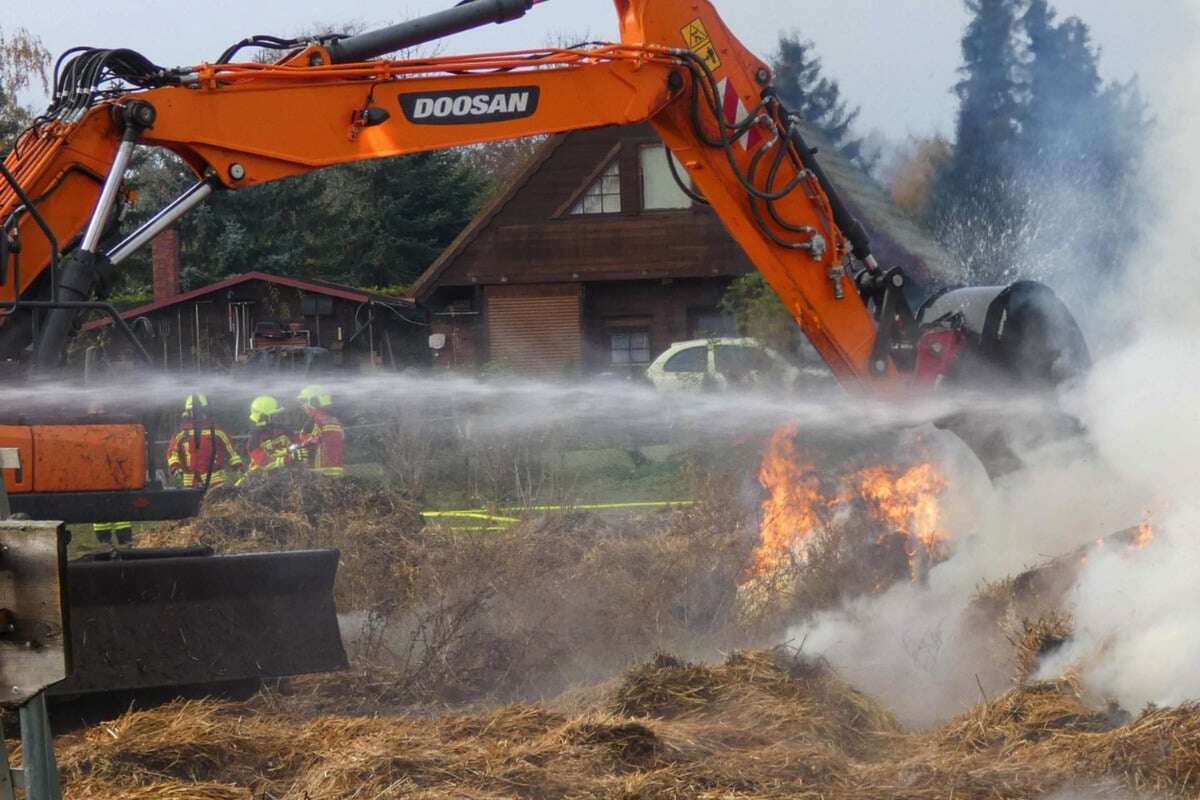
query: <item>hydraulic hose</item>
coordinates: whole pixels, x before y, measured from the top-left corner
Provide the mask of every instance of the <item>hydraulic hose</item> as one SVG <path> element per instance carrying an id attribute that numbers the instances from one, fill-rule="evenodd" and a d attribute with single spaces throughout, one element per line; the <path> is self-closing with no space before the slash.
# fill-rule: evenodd
<path id="1" fill-rule="evenodd" d="M 521 18 L 535 4 L 535 0 L 469 0 L 450 9 L 387 27 L 331 42 L 327 47 L 334 64 L 359 62 L 440 39 L 458 33 L 494 23 L 498 24 Z"/>

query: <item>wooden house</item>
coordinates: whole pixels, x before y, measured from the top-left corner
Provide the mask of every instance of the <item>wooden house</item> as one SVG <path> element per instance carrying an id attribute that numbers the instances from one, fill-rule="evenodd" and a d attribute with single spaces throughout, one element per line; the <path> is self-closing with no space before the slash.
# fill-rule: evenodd
<path id="1" fill-rule="evenodd" d="M 733 321 L 721 314 L 720 303 L 729 283 L 754 268 L 711 209 L 693 202 L 671 177 L 665 149 L 648 124 L 581 131 L 548 138 L 523 169 L 478 215 L 414 286 L 414 298 L 432 311 L 434 365 L 472 370 L 492 365 L 532 374 L 635 372 L 676 341 L 736 333 Z M 884 192 L 842 158 L 824 156 L 826 167 L 872 230 L 883 263 L 899 263 L 918 275 L 949 270 L 940 251 L 889 203 Z"/>

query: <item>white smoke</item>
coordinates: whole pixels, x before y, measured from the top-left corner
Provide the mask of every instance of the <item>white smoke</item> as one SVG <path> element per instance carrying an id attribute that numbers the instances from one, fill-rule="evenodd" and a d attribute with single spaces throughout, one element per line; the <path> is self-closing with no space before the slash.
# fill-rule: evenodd
<path id="1" fill-rule="evenodd" d="M 1157 538 L 1141 551 L 1120 547 L 1096 548 L 1087 561 L 1068 599 L 1076 620 L 1076 637 L 1040 667 L 1043 678 L 1077 667 L 1091 692 L 1135 712 L 1150 702 L 1167 706 L 1200 696 L 1200 496 L 1195 489 L 1200 452 L 1200 293 L 1194 286 L 1200 255 L 1200 159 L 1194 146 L 1200 139 L 1200 56 L 1170 52 L 1175 65 L 1165 91 L 1152 98 L 1159 131 L 1148 147 L 1148 186 L 1154 201 L 1151 226 L 1141 234 L 1125 284 L 1086 327 L 1103 346 L 1090 381 L 1066 401 L 1087 427 L 1098 457 L 1071 461 L 1046 453 L 1029 470 L 989 487 L 972 470 L 950 466 L 952 524 L 960 544 L 951 559 L 932 570 L 927 587 L 903 585 L 803 623 L 788 635 L 810 652 L 823 655 L 856 684 L 885 698 L 910 725 L 937 723 L 1012 684 L 972 617 L 971 598 L 982 582 L 1010 576 L 1130 526 L 1153 513 Z M 1200 36 L 1200 6 L 1173 2 L 1175 16 Z M 1128 219 L 1095 219 L 1080 224 L 1133 226 Z"/>
<path id="2" fill-rule="evenodd" d="M 803 642 L 803 651 L 825 657 L 854 685 L 884 699 L 903 722 L 918 728 L 938 724 L 984 698 L 993 698 L 1012 684 L 1012 664 L 988 621 L 981 622 L 972 601 L 986 582 L 1002 580 L 1134 524 L 1148 497 L 1137 485 L 1126 484 L 1097 460 L 1061 460 L 1058 453 L 1046 453 L 1035 466 L 992 484 L 962 445 L 947 435 L 940 461 L 952 485 L 943 499 L 944 527 L 954 535 L 957 549 L 949 560 L 932 568 L 925 584 L 901 583 L 878 595 L 858 599 L 797 626 L 788 635 L 794 644 Z"/>
<path id="3" fill-rule="evenodd" d="M 1200 331 L 1200 293 L 1192 290 L 1200 245 L 1200 161 L 1194 146 L 1200 138 L 1200 57 L 1192 50 L 1172 53 L 1173 77 L 1155 102 L 1160 129 L 1150 157 L 1149 178 L 1156 197 L 1155 224 L 1144 240 L 1121 297 L 1134 319 L 1135 336 L 1128 346 L 1098 368 L 1088 388 L 1083 409 L 1100 451 L 1121 473 L 1122 480 L 1145 487 L 1155 498 L 1155 541 L 1138 553 L 1102 552 L 1090 559 L 1072 595 L 1078 632 L 1073 642 L 1042 668 L 1047 675 L 1081 662 L 1089 688 L 1135 711 L 1148 703 L 1170 705 L 1200 697 L 1200 674 L 1193 668 L 1200 656 L 1200 498 L 1195 489 L 1195 474 L 1200 465 L 1200 356 L 1195 343 Z M 1192 42 L 1200 32 L 1200 9 L 1193 3 L 1175 3 L 1190 28 Z"/>

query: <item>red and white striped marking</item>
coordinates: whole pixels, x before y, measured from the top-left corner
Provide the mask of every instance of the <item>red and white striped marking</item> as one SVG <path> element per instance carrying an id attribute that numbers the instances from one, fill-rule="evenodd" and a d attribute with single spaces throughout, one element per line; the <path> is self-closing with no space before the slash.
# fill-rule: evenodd
<path id="1" fill-rule="evenodd" d="M 727 123 L 734 126 L 742 124 L 749 117 L 749 112 L 729 78 L 723 78 L 718 85 L 718 90 Z M 737 141 L 744 150 L 751 151 L 763 138 L 758 126 L 753 126 Z"/>

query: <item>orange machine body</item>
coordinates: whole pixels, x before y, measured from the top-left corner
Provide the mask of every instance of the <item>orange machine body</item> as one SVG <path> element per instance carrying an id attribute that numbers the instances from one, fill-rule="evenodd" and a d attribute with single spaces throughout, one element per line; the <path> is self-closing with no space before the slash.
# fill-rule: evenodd
<path id="1" fill-rule="evenodd" d="M 707 0 L 615 0 L 623 43 L 589 50 L 526 51 L 422 59 L 308 66 L 325 51 L 316 45 L 278 64 L 201 64 L 189 84 L 129 93 L 157 109 L 157 120 L 141 141 L 173 150 L 199 174 L 210 173 L 231 190 L 343 163 L 577 129 L 650 121 L 841 381 L 857 386 L 894 384 L 895 372 L 873 377 L 868 363 L 877 325 L 851 285 L 836 292 L 831 278 L 846 258 L 845 238 L 832 222 L 828 201 L 815 180 L 801 181 L 803 188 L 778 204 L 785 222 L 819 231 L 828 246 L 818 257 L 778 246 L 757 226 L 750 199 L 731 165 L 745 172 L 757 149 L 791 147 L 777 138 L 765 118 L 728 152 L 704 144 L 692 127 L 690 93 L 707 87 L 668 88 L 672 73 L 691 80 L 679 53 L 700 54 L 723 93 L 718 102 L 733 118 L 752 113 L 766 116 L 760 101 L 772 75 L 768 66 L 739 43 Z M 82 231 L 120 137 L 111 107 L 123 99 L 97 104 L 76 123 L 53 122 L 24 137 L 9 163 L 34 197 L 48 193 L 43 209 L 61 245 Z M 404 113 L 402 97 L 519 90 L 537 92 L 536 108 L 498 121 L 429 124 Z M 50 259 L 45 241 L 27 216 L 22 219 L 22 291 L 28 288 Z M 368 108 L 382 108 L 391 117 L 383 124 L 363 128 L 355 119 Z M 783 163 L 774 185 L 785 185 L 798 175 L 793 158 Z M 17 203 L 11 192 L 0 187 L 0 219 Z M 0 301 L 13 298 L 13 285 L 0 286 Z M 765 223 L 783 236 L 788 232 L 770 219 Z"/>
<path id="2" fill-rule="evenodd" d="M 274 64 L 200 64 L 180 84 L 110 96 L 77 113 L 50 120 L 25 133 L 5 162 L 51 227 L 61 250 L 84 231 L 123 135 L 116 109 L 134 100 L 154 106 L 154 124 L 140 132 L 139 143 L 171 149 L 199 175 L 230 191 L 338 164 L 534 135 L 649 121 L 843 384 L 855 390 L 888 391 L 902 385 L 892 364 L 871 370 L 878 326 L 846 270 L 847 238 L 834 222 L 829 198 L 786 132 L 789 125 L 770 92 L 772 70 L 737 41 L 708 0 L 615 0 L 622 43 L 582 49 L 559 49 L 336 64 L 326 46 L 314 43 Z M 32 475 L 6 477 L 13 492 L 138 488 L 146 471 L 140 425 L 0 428 L 0 432 L 31 455 Z M 51 245 L 11 188 L 0 182 L 0 223 L 17 229 L 21 246 L 19 280 L 12 280 L 15 264 L 0 264 L 0 303 L 31 297 L 52 261 Z M 752 197 L 745 178 L 764 180 L 759 163 L 775 164 L 773 173 Z M 792 187 L 771 202 L 769 219 L 761 207 L 762 195 L 782 186 Z M 807 231 L 819 247 L 796 242 L 796 231 Z M 460 107 L 486 109 L 488 114 L 449 113 Z M 0 338 L 5 335 L 5 312 L 0 309 Z"/>
<path id="3" fill-rule="evenodd" d="M 50 493 L 138 491 L 144 487 L 146 471 L 144 431 L 141 425 L 113 424 L 73 424 L 67 425 L 0 426 L 0 447 L 15 448 L 20 453 L 20 469 L 5 471 L 5 487 L 12 495 L 31 492 Z"/>

